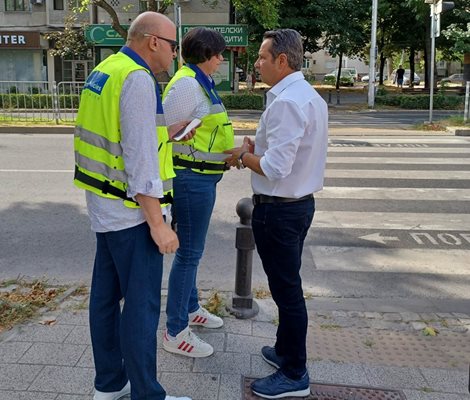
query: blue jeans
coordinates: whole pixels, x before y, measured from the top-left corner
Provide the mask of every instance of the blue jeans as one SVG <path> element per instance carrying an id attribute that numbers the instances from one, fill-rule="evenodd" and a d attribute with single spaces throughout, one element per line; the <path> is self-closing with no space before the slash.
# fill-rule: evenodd
<path id="1" fill-rule="evenodd" d="M 174 193 L 173 214 L 176 219 L 177 227 L 177 233 L 180 245 L 175 256 L 169 278 L 167 309 L 167 329 L 170 336 L 175 336 L 188 326 L 188 313 L 194 312 L 199 308 L 196 281 L 197 269 L 204 250 L 206 236 L 216 197 L 216 185 L 222 179 L 222 174 L 205 174 L 194 172 L 190 169 L 176 169 L 176 176 L 173 180 Z"/>
<path id="2" fill-rule="evenodd" d="M 120 391 L 129 379 L 132 387 L 131 400 L 165 400 L 166 393 L 156 379 L 156 334 L 160 312 L 160 303 L 163 257 L 151 237 L 148 225 L 144 223 L 125 230 L 97 234 L 97 248 L 90 295 L 90 326 L 94 360 L 96 369 L 95 388 L 103 392 Z M 120 301 L 123 297 L 125 301 L 121 312 Z"/>
<path id="3" fill-rule="evenodd" d="M 300 202 L 259 204 L 254 207 L 252 219 L 252 227 L 257 249 L 267 276 L 270 290 L 279 311 L 279 322 L 275 347 L 276 353 L 285 359 L 280 370 L 291 379 L 298 379 L 306 373 L 306 339 L 308 320 L 300 273 L 302 252 L 305 238 L 313 219 L 315 204 L 313 199 L 298 201 Z"/>

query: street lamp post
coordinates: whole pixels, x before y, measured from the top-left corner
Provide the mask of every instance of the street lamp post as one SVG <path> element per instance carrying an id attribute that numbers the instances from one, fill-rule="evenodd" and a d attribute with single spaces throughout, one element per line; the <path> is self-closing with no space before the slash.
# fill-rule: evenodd
<path id="1" fill-rule="evenodd" d="M 434 82 L 434 77 L 435 55 L 435 40 L 436 34 L 435 36 L 436 22 L 436 0 L 425 0 L 425 3 L 430 4 L 430 8 L 431 10 L 430 14 L 431 18 L 431 40 L 430 71 L 430 88 L 429 111 L 429 119 L 428 123 L 430 124 L 432 123 L 433 109 Z M 410 76 L 410 80 L 412 79 Z"/>
<path id="2" fill-rule="evenodd" d="M 174 21 L 177 28 L 178 34 L 178 43 L 179 41 L 178 50 L 178 67 L 181 68 L 182 66 L 182 52 L 181 48 L 182 36 L 182 30 L 181 11 L 181 7 L 178 1 L 179 0 L 175 0 L 174 3 Z"/>
<path id="3" fill-rule="evenodd" d="M 375 72 L 376 56 L 376 45 L 377 23 L 377 16 L 378 0 L 372 0 L 372 15 L 371 38 L 370 56 L 369 69 L 368 97 L 368 104 L 369 108 L 374 108 L 375 98 L 375 84 L 376 76 Z"/>
<path id="4" fill-rule="evenodd" d="M 430 4 L 431 28 L 431 55 L 430 60 L 431 64 L 430 69 L 430 91 L 429 114 L 429 124 L 432 124 L 433 106 L 434 84 L 435 55 L 435 38 L 440 35 L 440 13 L 450 10 L 454 7 L 454 2 L 450 1 L 436 0 L 425 0 L 425 4 Z M 410 76 L 410 80 L 412 79 Z"/>

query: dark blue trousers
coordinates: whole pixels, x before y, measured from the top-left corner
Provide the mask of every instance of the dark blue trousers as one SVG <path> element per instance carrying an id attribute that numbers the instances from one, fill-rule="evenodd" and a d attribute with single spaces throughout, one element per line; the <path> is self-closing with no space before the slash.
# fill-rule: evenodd
<path id="1" fill-rule="evenodd" d="M 299 379 L 306 371 L 306 339 L 308 320 L 300 273 L 302 252 L 305 238 L 313 219 L 315 208 L 314 198 L 301 201 L 289 203 L 269 203 L 259 204 L 254 207 L 252 219 L 252 226 L 257 249 L 267 276 L 270 290 L 279 311 L 279 322 L 275 347 L 277 354 L 286 360 L 280 370 L 291 379 Z"/>
<path id="2" fill-rule="evenodd" d="M 131 400 L 165 400 L 166 393 L 156 379 L 156 335 L 160 313 L 162 269 L 163 257 L 151 237 L 148 225 L 144 223 L 135 227 L 113 232 L 97 233 L 97 248 L 90 295 L 90 328 L 96 373 L 95 388 L 103 392 L 120 391 L 129 379 L 131 384 Z M 121 312 L 120 299 L 125 299 Z"/>

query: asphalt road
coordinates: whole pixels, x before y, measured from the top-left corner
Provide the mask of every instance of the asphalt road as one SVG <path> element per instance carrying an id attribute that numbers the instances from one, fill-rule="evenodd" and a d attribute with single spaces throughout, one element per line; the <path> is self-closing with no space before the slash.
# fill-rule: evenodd
<path id="1" fill-rule="evenodd" d="M 470 299 L 470 205 L 470 139 L 463 137 L 338 137 L 331 137 L 325 188 L 317 197 L 317 213 L 305 244 L 303 272 L 304 287 L 308 292 L 319 296 L 397 298 L 441 298 Z M 0 279 L 14 278 L 20 275 L 43 277 L 61 282 L 90 282 L 95 238 L 90 230 L 83 193 L 72 186 L 73 164 L 72 151 L 73 135 L 27 135 L 5 134 L 0 136 Z M 236 264 L 235 231 L 238 221 L 235 209 L 237 200 L 251 195 L 249 170 L 227 172 L 218 189 L 218 197 L 199 274 L 200 288 L 233 290 Z M 266 287 L 266 280 L 256 253 L 253 262 L 253 287 Z M 165 280 L 171 263 L 171 257 L 166 258 Z"/>
<path id="2" fill-rule="evenodd" d="M 341 109 L 330 108 L 329 122 L 329 126 L 333 128 L 338 127 L 355 127 L 389 129 L 410 129 L 429 120 L 429 112 L 425 110 L 400 110 L 362 111 L 360 112 Z M 248 112 L 238 111 L 232 111 L 230 113 L 232 120 L 246 121 L 257 120 L 261 114 L 261 111 L 252 111 Z M 452 116 L 463 116 L 463 111 L 433 110 L 433 121 L 437 121 Z"/>

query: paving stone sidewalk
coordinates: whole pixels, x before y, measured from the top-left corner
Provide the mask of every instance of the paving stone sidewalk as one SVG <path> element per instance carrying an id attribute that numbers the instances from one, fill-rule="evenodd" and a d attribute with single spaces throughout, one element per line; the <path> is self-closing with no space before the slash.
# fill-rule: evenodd
<path id="1" fill-rule="evenodd" d="M 391 302 L 386 307 L 377 302 L 354 299 L 335 299 L 318 298 L 307 300 L 309 315 L 308 354 L 308 368 L 312 382 L 377 387 L 402 390 L 408 400 L 470 400 L 468 392 L 468 367 L 470 363 L 470 315 L 463 312 L 431 312 L 429 307 L 407 307 Z M 83 298 L 71 298 L 63 303 L 58 309 L 0 335 L 0 400 L 92 400 L 94 371 L 88 327 L 88 315 Z M 229 316 L 224 318 L 224 327 L 216 330 L 195 329 L 200 336 L 214 346 L 215 352 L 210 358 L 192 359 L 166 353 L 161 348 L 162 330 L 157 331 L 158 379 L 171 395 L 190 396 L 195 400 L 243 400 L 242 377 L 260 377 L 270 373 L 274 370 L 262 360 L 259 351 L 263 345 L 272 344 L 275 336 L 277 316 L 273 302 L 269 299 L 257 299 L 261 312 L 252 320 L 238 320 Z M 423 330 L 431 326 L 437 332 L 437 336 L 424 336 Z M 160 328 L 165 325 L 164 312 L 161 316 Z"/>

